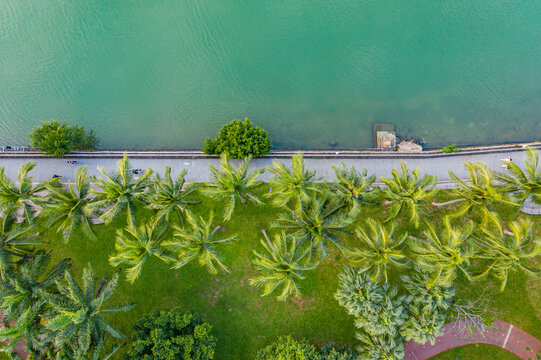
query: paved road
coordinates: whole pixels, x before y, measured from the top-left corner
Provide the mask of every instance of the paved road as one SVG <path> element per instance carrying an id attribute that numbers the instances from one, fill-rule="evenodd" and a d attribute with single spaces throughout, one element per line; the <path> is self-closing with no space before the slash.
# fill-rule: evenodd
<path id="1" fill-rule="evenodd" d="M 450 181 L 448 170 L 452 170 L 459 178 L 467 179 L 467 173 L 463 164 L 467 161 L 486 163 L 491 169 L 502 170 L 503 159 L 509 157 L 519 164 L 523 163 L 525 153 L 521 151 L 508 152 L 503 151 L 496 153 L 454 156 L 431 158 L 414 158 L 404 159 L 409 169 L 420 167 L 422 173 L 428 173 L 436 175 L 441 182 Z M 306 159 L 307 169 L 316 170 L 318 176 L 325 180 L 334 180 L 335 176 L 331 165 L 339 166 L 342 160 L 348 167 L 353 166 L 359 169 L 366 168 L 369 174 L 375 174 L 378 178 L 382 176 L 389 177 L 393 168 L 400 169 L 400 159 L 379 158 L 357 159 L 335 157 L 337 158 L 318 158 Z M 97 165 L 101 166 L 108 171 L 114 171 L 118 159 L 104 158 L 79 158 L 77 165 L 68 164 L 66 159 L 39 158 L 34 160 L 38 163 L 32 174 L 34 181 L 42 181 L 51 178 L 54 174 L 63 176 L 66 181 L 73 181 L 75 171 L 78 166 L 87 165 L 89 174 L 98 176 Z M 171 166 L 174 174 L 184 168 L 188 170 L 187 181 L 205 182 L 210 180 L 208 169 L 209 165 L 219 166 L 219 160 L 214 158 L 195 159 L 191 158 L 177 158 L 173 159 L 165 158 L 139 158 L 131 160 L 132 167 L 144 169 L 149 167 L 158 172 L 162 173 L 165 166 Z M 19 158 L 0 158 L 0 167 L 5 167 L 6 176 L 15 179 L 18 168 L 29 159 Z M 272 159 L 262 158 L 252 160 L 250 168 L 259 168 L 272 166 Z M 266 181 L 272 174 L 266 172 L 259 178 Z M 289 164 L 291 160 L 285 159 L 278 160 Z"/>

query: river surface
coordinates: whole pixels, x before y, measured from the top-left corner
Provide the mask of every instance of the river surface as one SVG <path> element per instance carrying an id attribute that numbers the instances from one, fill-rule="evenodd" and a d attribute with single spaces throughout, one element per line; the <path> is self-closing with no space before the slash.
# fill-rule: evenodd
<path id="1" fill-rule="evenodd" d="M 95 130 L 101 140 L 101 148 L 162 149 L 198 149 L 206 136 L 214 136 L 222 123 L 246 116 L 269 131 L 275 148 L 329 148 L 334 141 L 337 148 L 360 148 L 373 147 L 373 123 L 394 123 L 400 136 L 421 139 L 428 148 L 450 144 L 487 144 L 541 139 L 541 1 L 537 0 L 265 0 L 0 0 L 0 145 L 27 145 L 27 133 L 42 120 L 66 120 Z"/>

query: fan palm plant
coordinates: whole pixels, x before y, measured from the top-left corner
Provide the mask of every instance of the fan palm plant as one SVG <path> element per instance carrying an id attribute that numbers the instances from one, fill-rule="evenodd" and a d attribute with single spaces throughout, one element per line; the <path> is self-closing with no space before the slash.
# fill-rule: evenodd
<path id="1" fill-rule="evenodd" d="M 416 264 L 422 272 L 428 272 L 430 275 L 427 280 L 426 286 L 430 289 L 435 286 L 450 286 L 456 278 L 458 273 L 461 273 L 471 280 L 469 268 L 470 261 L 475 257 L 476 250 L 471 241 L 471 236 L 474 229 L 473 223 L 469 222 L 467 226 L 463 228 L 454 228 L 451 224 L 449 217 L 445 217 L 443 221 L 444 228 L 439 234 L 435 231 L 434 227 L 427 223 L 426 228 L 423 232 L 425 239 L 421 239 L 410 236 L 410 248 L 413 252 Z"/>
<path id="2" fill-rule="evenodd" d="M 395 219 L 401 211 L 407 213 L 410 221 L 414 223 L 415 227 L 419 226 L 420 219 L 424 212 L 423 207 L 431 196 L 435 193 L 435 186 L 437 183 L 437 177 L 430 175 L 426 175 L 420 179 L 420 171 L 418 167 L 410 173 L 406 167 L 405 163 L 401 161 L 402 174 L 399 175 L 395 168 L 392 172 L 392 178 L 387 178 L 381 177 L 380 179 L 386 186 L 384 191 L 386 198 L 390 201 L 388 215 L 385 222 Z"/>
<path id="3" fill-rule="evenodd" d="M 111 299 L 117 287 L 119 276 L 117 272 L 107 283 L 104 278 L 96 292 L 93 269 L 89 264 L 83 271 L 83 284 L 82 288 L 74 281 L 69 271 L 65 271 L 65 282 L 57 281 L 56 283 L 59 294 L 44 292 L 43 298 L 52 310 L 46 318 L 46 328 L 54 333 L 55 345 L 59 347 L 69 346 L 73 349 L 77 349 L 84 353 L 88 351 L 94 345 L 100 342 L 103 336 L 108 334 L 116 338 L 125 339 L 124 335 L 107 320 L 104 315 L 124 312 L 133 308 L 134 304 L 129 304 L 105 306 L 106 302 Z"/>
<path id="4" fill-rule="evenodd" d="M 165 242 L 162 244 L 176 255 L 173 268 L 177 269 L 196 259 L 201 266 L 205 266 L 210 274 L 217 274 L 218 267 L 227 272 L 229 272 L 217 250 L 217 246 L 221 246 L 235 242 L 238 238 L 237 234 L 225 238 L 218 236 L 217 232 L 223 228 L 220 226 L 213 226 L 213 215 L 211 211 L 208 221 L 202 218 L 188 217 L 187 220 L 190 226 L 182 228 L 174 226 L 174 239 Z"/>
<path id="5" fill-rule="evenodd" d="M 388 268 L 391 266 L 400 267 L 404 267 L 408 265 L 408 259 L 404 248 L 407 233 L 399 235 L 394 233 L 394 224 L 387 226 L 375 220 L 369 219 L 364 226 L 357 226 L 355 233 L 356 237 L 360 240 L 359 246 L 353 249 L 345 249 L 344 253 L 351 263 L 359 268 L 360 273 L 367 272 L 371 281 L 378 281 L 383 279 L 386 284 L 388 281 Z"/>
<path id="6" fill-rule="evenodd" d="M 337 182 L 333 183 L 333 192 L 338 198 L 341 203 L 345 204 L 350 213 L 354 213 L 363 205 L 370 204 L 377 199 L 377 195 L 379 192 L 379 188 L 375 188 L 371 185 L 375 182 L 375 176 L 371 176 L 367 177 L 367 170 L 358 171 L 352 166 L 348 171 L 342 161 L 342 168 L 340 169 L 333 166 L 337 178 Z"/>
<path id="7" fill-rule="evenodd" d="M 341 250 L 343 246 L 340 235 L 348 232 L 348 228 L 354 220 L 354 217 L 345 215 L 340 211 L 344 205 L 337 204 L 332 201 L 326 193 L 320 196 L 300 203 L 299 208 L 295 209 L 290 209 L 271 224 L 275 228 L 290 232 L 294 236 L 300 239 L 302 243 L 308 242 L 311 250 L 311 257 L 316 250 L 321 260 L 329 253 L 328 247 L 328 243 L 332 243 Z"/>
<path id="8" fill-rule="evenodd" d="M 143 224 L 138 227 L 134 225 L 129 225 L 125 230 L 117 230 L 115 246 L 115 253 L 109 257 L 109 261 L 112 266 L 118 266 L 122 264 L 129 266 L 126 270 L 126 277 L 129 282 L 133 283 L 140 275 L 143 266 L 150 257 L 154 256 L 166 262 L 170 262 L 174 259 L 171 254 L 162 248 L 162 243 L 166 238 L 167 223 L 163 222 L 157 222 L 159 223 Z"/>
<path id="9" fill-rule="evenodd" d="M 31 161 L 25 163 L 19 168 L 17 177 L 18 179 L 18 185 L 4 175 L 5 169 L 0 167 L 0 212 L 13 211 L 17 211 L 22 210 L 25 223 L 31 224 L 36 212 L 37 207 L 43 204 L 44 198 L 42 192 L 46 189 L 45 184 L 52 182 L 52 180 L 34 185 L 32 177 L 27 174 L 35 168 L 36 162 Z"/>
<path id="10" fill-rule="evenodd" d="M 490 213 L 487 217 L 485 223 L 479 227 L 479 232 L 474 237 L 476 242 L 483 250 L 476 258 L 487 260 L 490 264 L 484 272 L 474 277 L 474 280 L 484 277 L 487 273 L 492 273 L 495 277 L 501 281 L 500 291 L 504 291 L 510 272 L 522 271 L 530 275 L 541 276 L 541 269 L 531 265 L 532 260 L 541 254 L 541 238 L 535 235 L 533 231 L 533 225 L 529 220 L 523 219 L 511 222 L 508 226 L 510 231 L 504 230 L 500 221 L 496 214 Z"/>
<path id="11" fill-rule="evenodd" d="M 39 233 L 32 233 L 33 226 L 25 224 L 19 224 L 15 223 L 15 217 L 13 212 L 10 212 L 0 217 L 0 277 L 5 280 L 5 275 L 13 261 L 13 257 L 25 259 L 32 258 L 33 252 L 33 246 L 45 244 L 44 242 L 38 239 Z"/>
<path id="12" fill-rule="evenodd" d="M 530 195 L 534 203 L 541 204 L 541 167 L 539 167 L 538 149 L 527 148 L 526 153 L 526 159 L 523 170 L 516 164 L 512 161 L 506 162 L 507 173 L 501 173 L 497 172 L 493 174 L 498 180 L 502 181 L 507 185 L 509 190 L 514 193 L 521 207 Z"/>
<path id="13" fill-rule="evenodd" d="M 6 280 L 0 282 L 0 307 L 7 316 L 15 320 L 26 310 L 31 307 L 40 300 L 42 291 L 50 291 L 55 285 L 55 281 L 61 279 L 65 271 L 70 268 L 69 260 L 65 259 L 60 262 L 50 269 L 48 268 L 51 260 L 50 254 L 40 251 L 35 256 L 33 260 L 24 262 L 18 271 L 12 271 L 7 273 Z"/>
<path id="14" fill-rule="evenodd" d="M 493 179 L 493 174 L 484 164 L 467 162 L 465 164 L 469 174 L 469 183 L 462 181 L 449 169 L 449 174 L 455 183 L 455 187 L 451 190 L 457 198 L 453 200 L 443 203 L 437 203 L 433 202 L 432 205 L 439 207 L 456 203 L 464 203 L 460 208 L 451 215 L 453 216 L 461 216 L 473 210 L 484 214 L 490 204 L 494 202 L 498 202 L 510 205 L 516 206 L 517 204 L 510 200 L 503 188 L 495 185 Z"/>
<path id="15" fill-rule="evenodd" d="M 20 342 L 24 340 L 26 352 L 30 355 L 30 358 L 35 358 L 48 347 L 51 343 L 50 333 L 42 326 L 42 316 L 45 310 L 44 301 L 38 301 L 24 310 L 17 319 L 16 324 L 0 329 L 0 340 L 8 340 L 7 345 L 0 350 L 9 354 L 14 353 L 14 347 Z"/>
<path id="16" fill-rule="evenodd" d="M 143 175 L 138 178 L 134 178 L 132 170 L 129 163 L 129 159 L 125 153 L 124 156 L 117 164 L 117 171 L 108 175 L 104 169 L 100 167 L 97 168 L 105 178 L 95 179 L 99 189 L 92 189 L 91 193 L 96 196 L 95 207 L 108 208 L 101 216 L 106 223 L 110 223 L 120 212 L 126 210 L 128 224 L 134 224 L 135 208 L 136 204 L 145 204 L 145 194 L 150 183 L 149 177 L 152 173 L 152 169 L 147 169 Z"/>
<path id="17" fill-rule="evenodd" d="M 211 165 L 209 168 L 214 182 L 208 184 L 201 192 L 214 199 L 225 200 L 224 217 L 225 220 L 230 220 L 238 200 L 243 204 L 248 200 L 256 204 L 262 204 L 261 200 L 252 191 L 261 184 L 256 180 L 258 176 L 264 172 L 264 169 L 258 169 L 248 173 L 248 167 L 251 157 L 246 158 L 238 168 L 236 168 L 230 164 L 226 154 L 222 154 L 220 164 L 221 171 Z"/>
<path id="18" fill-rule="evenodd" d="M 270 179 L 269 184 L 272 190 L 265 196 L 273 198 L 273 203 L 278 207 L 282 208 L 288 205 L 297 206 L 303 201 L 309 201 L 313 196 L 313 194 L 319 192 L 320 188 L 315 182 L 319 180 L 315 178 L 316 172 L 305 169 L 305 163 L 302 153 L 292 156 L 292 163 L 289 169 L 285 164 L 275 161 L 273 163 L 273 168 L 266 168 L 272 173 L 276 175 Z"/>
<path id="19" fill-rule="evenodd" d="M 92 230 L 89 221 L 92 216 L 97 217 L 93 203 L 93 199 L 90 193 L 91 182 L 85 166 L 77 169 L 75 176 L 75 184 L 68 183 L 68 189 L 64 189 L 52 183 L 45 185 L 50 192 L 49 199 L 42 214 L 48 218 L 47 227 L 58 224 L 58 232 L 62 233 L 65 243 L 71 239 L 75 229 L 80 229 L 83 234 L 92 240 L 96 240 L 96 236 Z"/>
<path id="20" fill-rule="evenodd" d="M 190 213 L 189 207 L 197 203 L 197 201 L 188 198 L 197 188 L 193 186 L 184 187 L 187 170 L 183 169 L 179 174 L 176 180 L 171 179 L 171 167 L 166 166 L 163 179 L 158 173 L 153 184 L 153 189 L 148 198 L 148 208 L 156 211 L 156 216 L 155 221 L 157 222 L 162 220 L 169 221 L 175 213 L 181 223 Z"/>
<path id="21" fill-rule="evenodd" d="M 302 249 L 296 238 L 283 232 L 274 236 L 274 241 L 271 241 L 263 229 L 264 240 L 260 241 L 266 253 L 261 253 L 255 250 L 253 252 L 256 258 L 252 261 L 260 273 L 257 277 L 250 279 L 250 284 L 256 287 L 263 287 L 262 297 L 270 294 L 280 287 L 282 288 L 281 293 L 277 296 L 277 300 L 284 301 L 291 295 L 298 297 L 302 295 L 297 282 L 305 279 L 304 272 L 315 269 L 319 264 L 312 262 L 309 255 L 310 249 L 306 248 Z"/>

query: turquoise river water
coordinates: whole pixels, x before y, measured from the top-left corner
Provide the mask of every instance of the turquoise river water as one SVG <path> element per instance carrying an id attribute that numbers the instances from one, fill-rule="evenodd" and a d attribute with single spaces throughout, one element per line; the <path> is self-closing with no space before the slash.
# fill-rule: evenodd
<path id="1" fill-rule="evenodd" d="M 373 123 L 395 123 L 400 136 L 421 138 L 429 148 L 449 144 L 487 144 L 541 139 L 541 0 L 268 0 L 151 0 L 0 0 L 0 145 L 27 145 L 27 132 L 41 120 L 56 119 L 67 120 L 97 131 L 102 148 L 161 149 L 199 149 L 205 137 L 214 135 L 220 126 L 234 118 L 247 116 L 270 132 L 275 148 L 327 148 L 335 141 L 338 148 L 371 148 Z"/>

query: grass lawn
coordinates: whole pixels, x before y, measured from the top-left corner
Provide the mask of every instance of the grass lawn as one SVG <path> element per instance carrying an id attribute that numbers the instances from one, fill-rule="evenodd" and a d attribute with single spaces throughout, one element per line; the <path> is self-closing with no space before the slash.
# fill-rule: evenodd
<path id="1" fill-rule="evenodd" d="M 227 227 L 227 233 L 237 233 L 241 236 L 238 242 L 222 248 L 225 264 L 230 268 L 230 274 L 222 273 L 212 276 L 195 262 L 175 271 L 159 260 L 152 259 L 144 265 L 141 277 L 131 284 L 122 277 L 115 302 L 134 302 L 138 305 L 129 312 L 112 317 L 113 322 L 129 336 L 132 324 L 143 315 L 156 309 L 191 309 L 203 315 L 214 328 L 214 333 L 218 339 L 216 359 L 225 360 L 253 359 L 259 349 L 274 341 L 280 335 L 290 334 L 297 338 L 307 338 L 317 345 L 332 342 L 356 345 L 354 321 L 337 302 L 333 296 L 337 286 L 337 276 L 346 260 L 334 249 L 316 270 L 307 273 L 307 279 L 301 283 L 303 294 L 302 298 L 279 302 L 272 296 L 260 297 L 261 290 L 249 286 L 249 279 L 257 273 L 251 262 L 253 249 L 260 249 L 261 228 L 269 229 L 270 222 L 277 217 L 279 211 L 271 206 L 239 205 L 230 222 L 216 222 Z M 500 319 L 507 321 L 541 338 L 541 281 L 528 278 L 520 273 L 512 273 L 505 292 L 499 293 L 497 282 L 486 280 L 473 284 L 461 278 L 457 284 L 457 299 L 473 298 L 487 288 L 494 307 L 501 311 Z M 109 265 L 108 257 L 114 250 L 115 228 L 124 226 L 126 217 L 122 217 L 110 226 L 100 225 L 94 227 L 100 241 L 92 242 L 84 238 L 65 244 L 52 228 L 43 232 L 43 237 L 51 243 L 54 256 L 58 259 L 69 257 L 72 261 L 75 278 L 79 281 L 84 265 L 91 263 L 98 278 L 108 277 L 117 269 Z M 469 346 L 440 355 L 436 359 L 513 359 L 506 356 L 504 351 L 482 346 Z M 222 207 L 214 203 L 204 201 L 195 206 L 195 212 L 207 216 L 210 211 L 214 211 L 217 220 L 221 219 Z M 383 217 L 382 207 L 364 209 L 359 216 L 359 221 L 369 216 Z M 430 210 L 429 217 L 436 223 L 440 223 L 442 212 Z M 400 228 L 416 233 L 411 225 L 399 219 L 398 223 Z M 142 211 L 138 214 L 138 219 L 149 219 L 149 213 Z M 347 238 L 346 243 L 354 245 L 355 239 Z M 445 199 L 447 194 L 441 194 L 440 198 Z M 394 282 L 399 274 L 393 274 Z M 513 212 L 507 209 L 504 213 Z"/>

